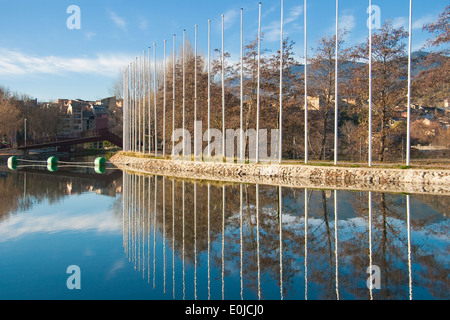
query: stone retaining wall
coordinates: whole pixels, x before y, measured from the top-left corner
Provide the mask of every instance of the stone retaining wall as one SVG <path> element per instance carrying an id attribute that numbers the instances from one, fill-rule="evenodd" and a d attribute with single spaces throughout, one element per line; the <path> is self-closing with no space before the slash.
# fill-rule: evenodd
<path id="1" fill-rule="evenodd" d="M 225 181 L 232 182 L 283 185 L 289 187 L 316 188 L 330 188 L 356 190 L 367 190 L 391 192 L 418 193 L 450 194 L 450 170 L 387 169 L 381 168 L 362 168 L 328 167 L 284 164 L 280 165 L 241 164 L 210 162 L 174 161 L 170 160 L 132 157 L 118 153 L 109 160 L 121 169 L 136 171 L 144 173 L 162 175 L 188 179 Z"/>

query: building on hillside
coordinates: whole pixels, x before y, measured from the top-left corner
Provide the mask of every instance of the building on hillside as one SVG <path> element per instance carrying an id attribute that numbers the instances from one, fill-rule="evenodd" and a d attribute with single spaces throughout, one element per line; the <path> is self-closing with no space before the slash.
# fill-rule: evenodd
<path id="1" fill-rule="evenodd" d="M 101 129 L 105 129 L 109 128 L 108 113 L 108 112 L 107 108 L 103 105 L 95 105 L 92 107 L 95 118 L 95 129 L 99 130 Z"/>

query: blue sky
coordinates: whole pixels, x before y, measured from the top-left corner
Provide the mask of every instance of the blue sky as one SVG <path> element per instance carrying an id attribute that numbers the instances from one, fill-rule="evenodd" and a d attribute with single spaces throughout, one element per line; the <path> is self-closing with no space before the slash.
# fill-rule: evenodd
<path id="1" fill-rule="evenodd" d="M 221 48 L 221 14 L 225 16 L 225 50 L 230 52 L 233 60 L 239 60 L 240 40 L 240 9 L 244 8 L 244 41 L 252 40 L 257 33 L 258 21 L 258 0 L 164 0 L 130 0 L 39 0 L 0 0 L 0 85 L 15 92 L 27 94 L 41 101 L 55 100 L 59 98 L 79 98 L 87 100 L 94 100 L 109 96 L 113 81 L 118 77 L 121 69 L 150 46 L 157 45 L 157 58 L 163 58 L 163 41 L 167 40 L 167 56 L 172 53 L 172 36 L 176 34 L 177 47 L 182 44 L 183 29 L 192 43 L 194 36 L 194 25 L 198 25 L 198 44 L 199 52 L 207 53 L 207 20 L 212 20 L 212 48 Z M 335 0 L 308 0 L 308 48 L 312 48 L 319 38 L 334 35 L 335 17 Z M 348 46 L 365 40 L 368 33 L 366 25 L 368 0 L 339 0 L 339 24 L 349 31 L 346 40 Z M 421 48 L 429 35 L 421 30 L 422 25 L 435 20 L 448 4 L 448 0 L 413 0 L 413 50 Z M 295 51 L 299 60 L 303 59 L 303 23 L 304 15 L 303 0 L 284 0 L 284 34 L 296 42 Z M 280 0 L 262 0 L 262 29 L 265 35 L 262 47 L 275 51 L 279 46 L 280 11 Z M 408 27 L 409 0 L 373 0 L 373 5 L 379 6 L 382 20 L 392 19 L 394 25 Z M 80 29 L 69 29 L 66 22 L 72 15 L 66 11 L 71 4 L 80 7 Z"/>

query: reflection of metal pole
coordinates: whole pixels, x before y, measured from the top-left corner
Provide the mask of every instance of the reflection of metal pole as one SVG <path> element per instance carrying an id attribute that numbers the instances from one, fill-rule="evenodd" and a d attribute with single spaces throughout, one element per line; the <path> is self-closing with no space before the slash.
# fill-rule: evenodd
<path id="1" fill-rule="evenodd" d="M 185 298 L 185 182 L 183 179 L 182 184 L 182 272 L 183 282 L 183 301 Z"/>
<path id="2" fill-rule="evenodd" d="M 151 180 L 151 176 L 149 176 L 148 179 L 148 204 L 147 223 L 148 228 L 147 233 L 147 266 L 148 266 L 147 270 L 147 274 L 148 284 L 150 281 L 150 233 L 151 217 L 150 213 L 151 211 L 151 197 L 152 191 Z"/>
<path id="3" fill-rule="evenodd" d="M 208 275 L 208 299 L 209 301 L 211 296 L 210 277 L 210 229 L 210 183 L 208 183 L 207 188 L 207 207 L 208 205 L 207 212 L 207 231 L 208 229 L 207 238 L 208 247 L 207 251 Z"/>
<path id="4" fill-rule="evenodd" d="M 259 233 L 259 186 L 257 183 L 256 188 L 256 230 L 257 250 L 257 276 L 258 290 L 257 288 L 258 295 L 258 299 L 262 298 L 261 297 L 260 290 L 260 260 Z"/>
<path id="5" fill-rule="evenodd" d="M 369 286 L 370 292 L 370 300 L 373 300 L 372 287 L 372 260 L 372 193 L 373 192 L 369 191 L 368 196 L 368 209 L 369 237 L 369 264 L 371 273 L 370 276 L 371 285 Z"/>
<path id="6" fill-rule="evenodd" d="M 280 270 L 280 299 L 283 300 L 283 257 L 282 252 L 283 254 L 282 231 L 282 188 L 283 187 L 279 186 L 279 249 L 280 253 L 279 251 L 280 266 L 279 264 Z"/>
<path id="7" fill-rule="evenodd" d="M 155 176 L 155 184 L 154 203 L 153 222 L 153 288 L 155 288 L 155 284 L 156 260 L 156 233 L 157 213 L 157 181 L 158 176 Z"/>
<path id="8" fill-rule="evenodd" d="M 224 280 L 225 264 L 224 250 L 225 248 L 225 226 L 224 228 L 225 222 L 225 185 L 223 185 L 222 192 L 222 270 L 221 274 L 222 278 L 222 300 L 224 300 L 224 296 L 225 284 Z"/>
<path id="9" fill-rule="evenodd" d="M 197 182 L 194 182 L 194 299 L 197 300 Z"/>
<path id="10" fill-rule="evenodd" d="M 163 176 L 163 271 L 164 269 L 163 276 L 163 288 L 164 294 L 166 291 L 166 228 L 165 215 L 166 201 L 165 188 L 166 190 L 165 181 L 165 176 Z"/>
<path id="11" fill-rule="evenodd" d="M 407 195 L 406 199 L 407 215 L 407 227 L 408 247 L 408 261 L 409 281 L 409 298 L 411 301 L 413 297 L 412 292 L 412 279 L 411 258 L 411 233 L 410 212 L 410 195 Z"/>
<path id="12" fill-rule="evenodd" d="M 335 220 L 335 278 L 336 294 L 337 300 L 339 300 L 339 296 L 338 277 L 338 224 L 338 213 L 337 190 L 334 190 L 334 200 Z"/>
<path id="13" fill-rule="evenodd" d="M 240 187 L 240 287 L 241 291 L 240 292 L 241 300 L 243 300 L 243 212 L 242 208 L 243 204 L 243 186 L 241 182 Z"/>
<path id="14" fill-rule="evenodd" d="M 173 299 L 175 299 L 175 180 L 172 180 L 172 268 L 173 272 L 172 276 L 173 286 L 172 291 L 173 289 Z M 175 64 L 174 67 L 175 69 Z"/>
<path id="15" fill-rule="evenodd" d="M 308 189 L 305 189 L 305 205 L 304 209 L 305 213 L 305 227 L 304 225 L 305 231 L 304 230 L 305 236 L 305 249 L 304 247 L 305 253 L 305 263 L 304 261 L 305 269 L 305 300 L 307 300 L 308 296 L 307 288 L 308 290 L 307 281 L 308 270 L 307 267 L 307 256 L 308 250 L 307 252 L 308 246 L 307 248 L 308 232 L 308 205 L 309 207 L 308 198 Z"/>

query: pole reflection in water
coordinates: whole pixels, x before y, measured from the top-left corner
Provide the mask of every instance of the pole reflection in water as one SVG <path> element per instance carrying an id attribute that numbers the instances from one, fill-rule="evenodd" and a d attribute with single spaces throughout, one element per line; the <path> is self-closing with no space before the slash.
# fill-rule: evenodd
<path id="1" fill-rule="evenodd" d="M 305 189 L 304 196 L 305 196 L 304 203 L 304 243 L 305 241 L 304 250 L 304 261 L 305 285 L 304 283 L 305 289 L 305 300 L 309 299 L 308 298 L 308 263 L 307 265 L 308 257 L 308 208 L 309 204 L 308 197 L 308 189 Z"/>
<path id="2" fill-rule="evenodd" d="M 410 212 L 411 196 L 405 196 L 372 192 L 354 192 L 305 189 L 265 185 L 235 184 L 171 179 L 171 183 L 166 183 L 166 177 L 137 175 L 124 172 L 123 179 L 122 239 L 125 255 L 134 268 L 148 281 L 149 289 L 159 293 L 161 298 L 184 299 L 338 299 L 362 299 L 413 298 L 412 289 L 419 282 L 425 287 L 431 284 L 415 272 L 413 278 L 412 253 L 417 254 L 418 250 L 414 240 L 414 219 Z M 367 286 L 367 264 L 380 266 L 384 291 Z M 444 274 L 445 265 L 436 254 L 431 264 Z M 445 252 L 447 243 L 440 247 L 431 249 Z M 172 293 L 166 291 L 172 281 Z M 418 257 L 414 256 L 414 262 L 419 264 Z M 446 223 L 445 217 L 438 217 Z"/>
<path id="3" fill-rule="evenodd" d="M 369 231 L 368 229 L 369 235 L 369 266 L 371 274 L 370 275 L 370 283 L 372 283 L 372 270 L 371 266 L 373 265 L 372 258 L 372 193 L 370 190 L 368 193 L 368 219 Z M 370 295 L 370 300 L 373 300 L 373 289 L 372 285 L 369 285 Z"/>
<path id="4" fill-rule="evenodd" d="M 338 207 L 337 194 L 337 190 L 334 190 L 334 202 L 335 222 L 335 275 L 336 297 L 336 299 L 339 300 L 339 294 L 338 267 Z"/>
<path id="5" fill-rule="evenodd" d="M 411 301 L 413 297 L 412 294 L 412 280 L 411 259 L 411 234 L 410 207 L 410 195 L 407 195 L 406 198 L 407 219 L 407 228 L 408 248 L 408 262 L 409 288 L 409 298 Z"/>

